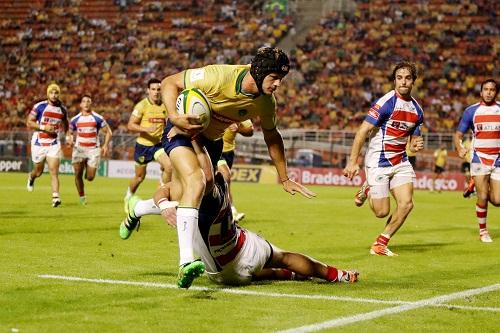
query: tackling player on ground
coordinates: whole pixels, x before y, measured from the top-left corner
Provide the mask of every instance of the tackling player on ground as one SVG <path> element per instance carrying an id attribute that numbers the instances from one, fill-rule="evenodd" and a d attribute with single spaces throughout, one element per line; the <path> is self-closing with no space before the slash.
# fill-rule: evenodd
<path id="1" fill-rule="evenodd" d="M 227 183 L 221 173 L 217 172 L 213 182 L 207 186 L 201 204 L 193 242 L 194 251 L 199 254 L 209 277 L 212 281 L 227 285 L 245 285 L 254 280 L 281 280 L 318 278 L 331 282 L 341 282 L 352 283 L 358 281 L 358 272 L 351 270 L 343 270 L 325 264 L 303 254 L 282 250 L 252 232 L 237 225 L 233 219 Z M 155 194 L 154 199 L 140 200 L 135 196 L 130 202 L 129 213 L 127 219 L 132 223 L 138 224 L 143 215 L 162 215 L 166 222 L 176 228 L 176 207 L 181 196 L 182 189 L 181 185 L 174 177 L 173 181 L 159 188 Z M 194 141 L 193 146 L 200 161 L 210 168 L 210 161 Z M 188 283 L 184 284 L 182 288 L 189 288 L 194 278 L 199 276 L 204 272 L 201 270 L 191 271 L 189 276 L 185 276 Z M 124 239 L 128 238 L 131 233 L 122 235 L 120 231 L 120 236 Z"/>
<path id="2" fill-rule="evenodd" d="M 237 222 L 241 221 L 245 216 L 243 212 L 238 212 L 234 204 L 231 188 L 231 172 L 234 160 L 236 143 L 236 135 L 240 134 L 248 137 L 253 135 L 254 129 L 252 121 L 249 119 L 239 123 L 232 123 L 225 131 L 223 137 L 223 148 L 221 157 L 217 164 L 217 169 L 224 177 L 228 185 L 228 191 L 231 203 L 231 207 L 234 220 Z"/>
<path id="3" fill-rule="evenodd" d="M 493 242 L 488 232 L 486 223 L 487 221 L 488 201 L 495 206 L 500 206 L 500 103 L 495 100 L 498 93 L 498 85 L 496 81 L 492 79 L 482 81 L 480 95 L 481 101 L 466 108 L 460 122 L 454 137 L 454 141 L 457 152 L 461 158 L 466 159 L 469 152 L 462 144 L 462 140 L 465 134 L 471 129 L 473 134 L 472 151 L 472 158 L 470 166 L 470 171 L 475 183 L 477 196 L 476 203 L 476 215 L 479 226 L 480 241 L 487 243 Z"/>
<path id="4" fill-rule="evenodd" d="M 391 75 L 395 89 L 389 92 L 377 101 L 371 108 L 356 134 L 353 144 L 349 160 L 343 172 L 345 176 L 351 179 L 359 172 L 358 158 L 367 137 L 371 137 L 365 156 L 365 167 L 366 181 L 362 188 L 356 195 L 355 201 L 359 207 L 369 196 L 369 203 L 372 210 L 378 218 L 383 218 L 390 214 L 390 193 L 396 199 L 396 206 L 393 212 L 389 217 L 382 233 L 377 237 L 370 250 L 370 254 L 385 256 L 393 256 L 397 255 L 387 247 L 390 239 L 400 229 L 413 207 L 413 180 L 417 177 L 405 153 L 408 137 L 411 137 L 410 149 L 414 152 L 420 151 L 423 147 L 423 140 L 420 134 L 420 127 L 423 122 L 423 112 L 421 108 L 411 95 L 411 91 L 417 77 L 417 71 L 414 64 L 407 62 L 400 62 L 395 67 Z"/>

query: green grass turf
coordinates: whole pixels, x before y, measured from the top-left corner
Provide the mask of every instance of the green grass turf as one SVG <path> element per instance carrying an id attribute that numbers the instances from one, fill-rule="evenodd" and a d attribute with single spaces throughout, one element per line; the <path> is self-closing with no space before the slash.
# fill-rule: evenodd
<path id="1" fill-rule="evenodd" d="M 194 282 L 196 286 L 213 288 L 208 290 L 183 290 L 153 287 L 44 279 L 38 275 L 47 274 L 87 278 L 176 284 L 178 254 L 176 233 L 156 216 L 143 218 L 141 229 L 125 242 L 118 237 L 118 225 L 124 217 L 122 200 L 129 180 L 98 178 L 92 183 L 86 183 L 88 206 L 80 206 L 72 177 L 61 176 L 62 205 L 54 210 L 50 204 L 49 175 L 38 178 L 33 194 L 25 190 L 26 175 L 0 173 L 0 214 L 2 221 L 0 232 L 0 332 L 86 332 L 272 332 L 388 308 L 397 305 L 344 301 L 229 294 L 220 290 L 204 276 Z M 489 229 L 495 242 L 490 245 L 479 242 L 473 199 L 463 199 L 459 192 L 436 194 L 419 191 L 415 193 L 415 208 L 403 227 L 391 241 L 390 248 L 401 256 L 393 258 L 369 256 L 368 249 L 386 221 L 374 218 L 368 207 L 356 208 L 352 201 L 355 188 L 313 187 L 319 196 L 311 200 L 287 194 L 279 186 L 233 183 L 233 192 L 238 209 L 248 214 L 242 226 L 261 234 L 278 247 L 304 253 L 341 268 L 354 268 L 361 272 L 359 284 L 337 285 L 320 282 L 263 282 L 250 286 L 231 289 L 244 291 L 363 298 L 391 301 L 415 301 L 500 283 L 499 249 L 500 245 L 500 209 L 491 206 L 488 213 Z M 495 308 L 497 312 L 477 309 L 426 307 L 326 330 L 348 332 L 384 331 L 391 332 L 499 332 L 500 290 L 447 302 L 458 306 Z M 137 193 L 144 198 L 151 197 L 157 183 L 146 180 Z"/>

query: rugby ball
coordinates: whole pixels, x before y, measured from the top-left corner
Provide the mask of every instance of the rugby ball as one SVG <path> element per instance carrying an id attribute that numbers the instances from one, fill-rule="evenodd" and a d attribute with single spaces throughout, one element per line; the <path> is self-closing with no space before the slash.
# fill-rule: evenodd
<path id="1" fill-rule="evenodd" d="M 197 88 L 192 88 L 190 89 L 183 90 L 177 98 L 176 103 L 176 109 L 178 114 L 193 115 L 198 115 L 200 118 L 200 123 L 205 130 L 209 125 L 211 116 L 211 110 L 210 103 L 207 98 L 201 90 Z"/>

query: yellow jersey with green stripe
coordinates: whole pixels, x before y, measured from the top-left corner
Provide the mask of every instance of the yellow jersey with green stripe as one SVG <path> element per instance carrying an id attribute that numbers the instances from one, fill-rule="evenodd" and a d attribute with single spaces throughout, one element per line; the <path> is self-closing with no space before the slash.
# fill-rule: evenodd
<path id="1" fill-rule="evenodd" d="M 232 131 L 228 128 L 224 131 L 223 138 L 223 152 L 227 152 L 230 151 L 235 150 L 235 141 L 237 133 Z M 252 121 L 249 119 L 240 123 L 241 126 L 245 128 L 249 128 L 253 126 Z"/>
<path id="2" fill-rule="evenodd" d="M 250 65 L 209 65 L 201 68 L 191 69 L 186 70 L 184 74 L 184 84 L 186 89 L 195 88 L 199 88 L 207 97 L 210 102 L 212 110 L 211 120 L 207 129 L 203 131 L 203 135 L 212 140 L 222 138 L 225 130 L 231 123 L 238 123 L 253 118 L 259 117 L 261 122 L 261 128 L 270 130 L 275 128 L 277 124 L 276 111 L 276 101 L 274 95 L 260 95 L 256 96 L 244 93 L 241 88 L 243 79 L 250 69 Z"/>
<path id="3" fill-rule="evenodd" d="M 139 125 L 142 127 L 146 127 L 157 126 L 156 130 L 152 133 L 141 133 L 137 139 L 137 143 L 147 146 L 152 146 L 161 142 L 161 138 L 166 124 L 166 119 L 168 115 L 166 107 L 163 103 L 159 105 L 151 102 L 148 98 L 145 98 L 135 105 L 132 115 L 141 119 Z"/>

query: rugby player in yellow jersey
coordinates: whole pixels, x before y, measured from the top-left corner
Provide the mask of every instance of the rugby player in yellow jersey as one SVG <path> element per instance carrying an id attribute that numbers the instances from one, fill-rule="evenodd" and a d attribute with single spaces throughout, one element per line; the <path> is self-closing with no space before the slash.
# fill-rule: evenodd
<path id="1" fill-rule="evenodd" d="M 252 121 L 249 119 L 242 122 L 231 124 L 225 131 L 222 139 L 223 143 L 222 155 L 217 164 L 217 169 L 223 176 L 228 186 L 228 194 L 230 199 L 233 218 L 235 222 L 241 221 L 245 216 L 243 212 L 238 212 L 234 204 L 233 198 L 230 185 L 231 183 L 231 172 L 235 155 L 236 137 L 238 133 L 248 137 L 253 135 L 254 129 Z"/>
<path id="2" fill-rule="evenodd" d="M 171 163 L 161 144 L 161 139 L 165 126 L 167 115 L 167 110 L 162 101 L 161 94 L 161 81 L 155 78 L 148 80 L 147 97 L 135 105 L 127 126 L 129 131 L 140 133 L 137 138 L 134 152 L 135 168 L 135 176 L 131 180 L 124 199 L 125 203 L 125 207 L 129 207 L 127 203 L 131 196 L 135 194 L 136 190 L 145 178 L 147 164 L 155 159 L 160 163 L 162 170 L 162 179 L 163 183 L 170 181 L 171 169 Z"/>
<path id="3" fill-rule="evenodd" d="M 273 92 L 277 89 L 290 68 L 288 56 L 281 49 L 266 47 L 258 50 L 250 65 L 209 65 L 203 68 L 189 69 L 167 77 L 162 81 L 161 88 L 163 100 L 167 108 L 169 117 L 162 142 L 165 150 L 169 156 L 173 167 L 173 178 L 177 177 L 182 185 L 182 194 L 177 211 L 177 227 L 180 257 L 180 264 L 178 286 L 182 288 L 188 288 L 196 277 L 202 274 L 205 267 L 201 261 L 195 260 L 193 250 L 193 240 L 198 218 L 198 211 L 206 185 L 213 183 L 213 173 L 203 170 L 191 144 L 191 136 L 199 134 L 197 140 L 206 149 L 204 153 L 209 155 L 214 166 L 219 159 L 222 151 L 222 137 L 226 128 L 233 123 L 259 117 L 270 156 L 275 166 L 284 190 L 293 195 L 298 192 L 308 198 L 315 196 L 313 192 L 288 177 L 283 139 L 277 128 L 276 101 Z M 175 104 L 179 91 L 195 87 L 202 90 L 211 103 L 212 113 L 209 127 L 200 134 L 202 127 L 197 116 L 177 114 Z"/>

